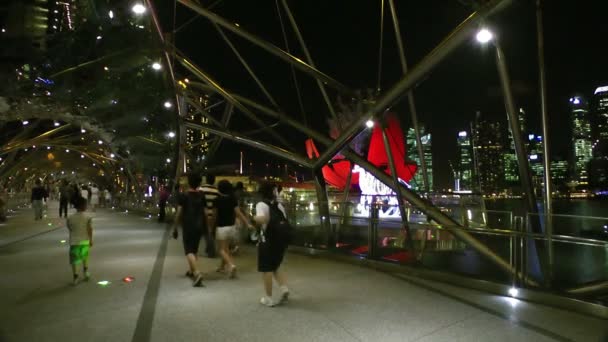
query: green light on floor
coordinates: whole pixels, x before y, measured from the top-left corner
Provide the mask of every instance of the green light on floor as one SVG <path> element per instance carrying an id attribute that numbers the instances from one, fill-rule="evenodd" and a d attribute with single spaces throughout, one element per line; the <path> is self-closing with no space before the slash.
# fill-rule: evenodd
<path id="1" fill-rule="evenodd" d="M 66 240 L 61 240 L 60 243 L 65 244 L 66 242 Z"/>
<path id="2" fill-rule="evenodd" d="M 48 223 L 48 226 L 52 226 L 52 223 Z"/>
<path id="3" fill-rule="evenodd" d="M 102 281 L 97 282 L 97 284 L 104 287 L 109 285 L 110 283 L 111 285 L 111 282 L 106 280 L 102 280 Z"/>

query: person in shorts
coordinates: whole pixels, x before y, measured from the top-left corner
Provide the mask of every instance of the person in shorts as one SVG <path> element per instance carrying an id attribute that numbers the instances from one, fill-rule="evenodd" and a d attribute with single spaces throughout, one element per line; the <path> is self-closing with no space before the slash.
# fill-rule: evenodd
<path id="1" fill-rule="evenodd" d="M 260 300 L 261 304 L 270 307 L 287 302 L 289 295 L 289 291 L 285 274 L 279 270 L 285 254 L 287 246 L 281 241 L 277 241 L 270 238 L 266 239 L 264 233 L 270 221 L 270 208 L 269 203 L 277 203 L 278 189 L 276 184 L 272 183 L 263 183 L 258 190 L 263 200 L 256 204 L 256 213 L 254 220 L 261 228 L 260 240 L 258 244 L 258 271 L 262 273 L 265 294 Z M 279 302 L 275 303 L 272 298 L 273 276 L 279 285 L 281 293 Z M 278 203 L 279 209 L 286 218 L 285 210 L 282 204 Z"/>
<path id="2" fill-rule="evenodd" d="M 88 216 L 85 212 L 87 208 L 87 200 L 81 197 L 77 197 L 73 202 L 77 212 L 68 217 L 66 226 L 69 231 L 69 242 L 70 246 L 69 253 L 69 258 L 73 274 L 73 285 L 77 285 L 80 279 L 78 272 L 78 266 L 82 263 L 83 279 L 87 282 L 90 278 L 90 274 L 88 269 L 89 255 L 89 250 L 93 245 L 93 239 L 92 218 Z"/>
<path id="3" fill-rule="evenodd" d="M 218 249 L 222 260 L 217 270 L 219 272 L 224 272 L 227 265 L 230 278 L 235 278 L 237 269 L 233 261 L 229 246 L 230 242 L 236 238 L 236 227 L 235 225 L 237 217 L 246 224 L 249 229 L 253 228 L 246 216 L 243 214 L 233 193 L 233 188 L 230 182 L 226 180 L 221 180 L 218 185 L 219 196 L 216 199 L 217 216 L 216 240 L 218 244 Z"/>
<path id="4" fill-rule="evenodd" d="M 197 265 L 199 244 L 202 237 L 207 231 L 207 217 L 205 211 L 206 204 L 205 195 L 197 189 L 200 186 L 202 178 L 199 174 L 193 173 L 188 176 L 188 183 L 189 187 L 188 191 L 179 194 L 178 201 L 178 206 L 173 226 L 173 235 L 176 239 L 178 235 L 177 224 L 181 222 L 182 230 L 182 238 L 184 250 L 189 267 L 186 276 L 193 278 L 193 287 L 199 287 L 203 286 L 203 276 Z"/>

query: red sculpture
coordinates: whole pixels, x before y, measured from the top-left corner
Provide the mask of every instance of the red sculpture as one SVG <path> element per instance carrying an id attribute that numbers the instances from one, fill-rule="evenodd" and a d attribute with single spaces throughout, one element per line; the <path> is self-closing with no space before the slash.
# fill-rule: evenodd
<path id="1" fill-rule="evenodd" d="M 406 160 L 406 154 L 405 137 L 395 113 L 388 113 L 386 117 L 387 125 L 386 132 L 398 177 L 408 183 L 413 177 L 417 169 L 417 165 Z M 327 165 L 322 168 L 322 172 L 326 182 L 331 185 L 341 190 L 346 186 L 347 177 L 352 168 L 352 163 L 343 156 L 338 154 Z M 367 158 L 369 162 L 383 170 L 388 174 L 391 174 L 388 162 L 388 157 L 384 146 L 381 128 L 379 124 L 375 123 L 372 133 Z M 319 157 L 319 153 L 312 139 L 307 139 L 305 144 L 308 156 L 311 159 Z M 358 186 L 359 182 L 359 173 L 352 173 L 351 186 Z"/>

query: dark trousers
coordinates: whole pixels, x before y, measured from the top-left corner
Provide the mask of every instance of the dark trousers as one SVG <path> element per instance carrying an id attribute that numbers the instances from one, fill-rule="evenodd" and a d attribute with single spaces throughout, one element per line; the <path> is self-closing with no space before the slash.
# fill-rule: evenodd
<path id="1" fill-rule="evenodd" d="M 160 201 L 159 204 L 159 213 L 158 222 L 164 222 L 166 213 L 166 201 Z"/>
<path id="2" fill-rule="evenodd" d="M 69 200 L 61 198 L 63 199 L 60 199 L 59 210 L 59 216 L 62 217 L 62 213 L 65 213 L 65 217 L 67 217 L 68 205 L 68 201 Z"/>
<path id="3" fill-rule="evenodd" d="M 210 258 L 215 258 L 216 256 L 216 250 L 215 245 L 214 232 L 205 232 L 203 233 L 203 237 L 205 240 L 205 251 L 206 255 Z"/>

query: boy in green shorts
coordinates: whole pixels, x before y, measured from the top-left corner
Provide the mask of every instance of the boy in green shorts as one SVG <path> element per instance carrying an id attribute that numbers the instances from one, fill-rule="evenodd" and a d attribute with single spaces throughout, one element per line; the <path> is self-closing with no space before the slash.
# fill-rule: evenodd
<path id="1" fill-rule="evenodd" d="M 78 265 L 82 263 L 83 267 L 83 279 L 88 282 L 90 275 L 88 267 L 89 248 L 93 246 L 92 225 L 92 218 L 85 214 L 85 211 L 87 207 L 87 201 L 79 195 L 74 201 L 74 206 L 78 211 L 74 214 L 70 215 L 67 219 L 67 227 L 69 231 L 69 241 L 70 245 L 69 258 L 73 273 L 73 285 L 77 285 L 79 281 L 79 277 L 77 269 Z"/>

